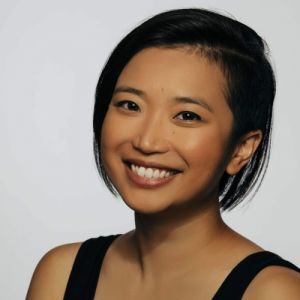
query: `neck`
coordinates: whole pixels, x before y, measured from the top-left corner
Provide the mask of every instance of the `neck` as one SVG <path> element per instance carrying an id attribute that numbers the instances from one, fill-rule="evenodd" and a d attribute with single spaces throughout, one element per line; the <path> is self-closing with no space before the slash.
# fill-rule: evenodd
<path id="1" fill-rule="evenodd" d="M 140 270 L 142 280 L 149 282 L 161 282 L 165 278 L 175 277 L 180 272 L 185 272 L 192 269 L 195 265 L 196 260 L 200 265 L 207 260 L 207 256 L 213 248 L 217 249 L 217 245 L 227 227 L 221 217 L 217 200 L 215 203 L 204 208 L 198 209 L 191 209 L 186 213 L 183 209 L 179 209 L 178 213 L 174 212 L 163 213 L 152 215 L 146 215 L 135 212 L 135 220 L 136 228 L 132 233 L 131 237 L 134 245 L 135 245 L 134 254 Z"/>

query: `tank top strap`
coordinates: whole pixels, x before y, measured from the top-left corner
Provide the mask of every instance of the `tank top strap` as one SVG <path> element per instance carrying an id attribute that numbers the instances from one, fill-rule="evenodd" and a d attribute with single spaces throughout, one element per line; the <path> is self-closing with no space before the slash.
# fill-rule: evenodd
<path id="1" fill-rule="evenodd" d="M 263 269 L 269 266 L 281 266 L 289 268 L 294 270 L 300 272 L 299 268 L 291 263 L 283 259 L 279 256 L 271 252 L 267 251 L 262 251 L 260 252 L 254 253 L 248 256 L 239 263 L 235 267 L 226 278 L 212 299 L 213 300 L 225 300 L 223 299 L 239 300 L 241 299 L 245 291 L 250 283 L 259 272 Z"/>
<path id="2" fill-rule="evenodd" d="M 118 235 L 101 236 L 97 238 L 91 238 L 83 242 L 80 247 L 75 258 L 64 295 L 64 300 L 70 300 L 79 299 L 92 300 L 94 297 L 100 272 L 100 271 L 105 254 L 108 248 L 115 238 L 121 234 L 116 234 Z"/>

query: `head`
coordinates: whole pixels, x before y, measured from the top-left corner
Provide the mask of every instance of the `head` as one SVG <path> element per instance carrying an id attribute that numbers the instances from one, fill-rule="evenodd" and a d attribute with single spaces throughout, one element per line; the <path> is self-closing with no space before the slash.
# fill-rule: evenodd
<path id="1" fill-rule="evenodd" d="M 230 159 L 219 179 L 219 201 L 221 209 L 231 209 L 243 200 L 252 192 L 257 190 L 263 178 L 269 158 L 273 102 L 275 94 L 275 82 L 273 72 L 267 57 L 265 43 L 257 33 L 245 25 L 228 17 L 210 11 L 199 9 L 181 9 L 163 13 L 155 16 L 140 25 L 127 35 L 116 47 L 109 58 L 100 76 L 96 91 L 96 96 L 93 125 L 94 129 L 94 151 L 98 169 L 104 181 L 112 193 L 116 195 L 116 191 L 104 167 L 101 145 L 102 126 L 120 75 L 128 64 L 134 57 L 148 49 L 184 49 L 192 52 L 209 62 L 220 70 L 224 79 L 224 98 L 232 116 L 232 124 L 224 150 Z"/>

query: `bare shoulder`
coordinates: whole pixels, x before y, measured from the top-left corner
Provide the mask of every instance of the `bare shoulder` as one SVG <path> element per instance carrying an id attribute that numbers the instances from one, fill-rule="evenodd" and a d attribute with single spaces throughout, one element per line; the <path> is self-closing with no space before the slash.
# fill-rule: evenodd
<path id="1" fill-rule="evenodd" d="M 277 266 L 270 266 L 261 271 L 255 278 L 251 283 L 247 289 L 242 300 L 258 299 L 287 300 L 285 299 L 293 300 L 300 299 L 300 273 L 291 269 L 285 267 Z"/>
<path id="2" fill-rule="evenodd" d="M 41 259 L 37 265 L 34 271 L 27 294 L 26 300 L 33 300 L 37 299 L 41 300 L 56 299 L 63 299 L 64 294 L 68 279 L 77 253 L 82 243 L 73 243 L 58 246 L 52 249 L 45 254 Z"/>

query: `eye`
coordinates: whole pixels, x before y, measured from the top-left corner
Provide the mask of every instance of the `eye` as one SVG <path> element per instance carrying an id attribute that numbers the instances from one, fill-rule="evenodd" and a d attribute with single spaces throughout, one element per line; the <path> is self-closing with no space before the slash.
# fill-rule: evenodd
<path id="1" fill-rule="evenodd" d="M 138 105 L 135 102 L 127 100 L 122 100 L 124 101 L 120 101 L 116 103 L 116 106 L 119 107 L 123 108 L 127 110 L 138 111 L 139 109 Z"/>
<path id="2" fill-rule="evenodd" d="M 177 115 L 177 118 L 181 120 L 192 121 L 200 121 L 203 119 L 200 116 L 195 113 L 188 111 L 185 111 L 181 112 L 181 113 Z"/>

